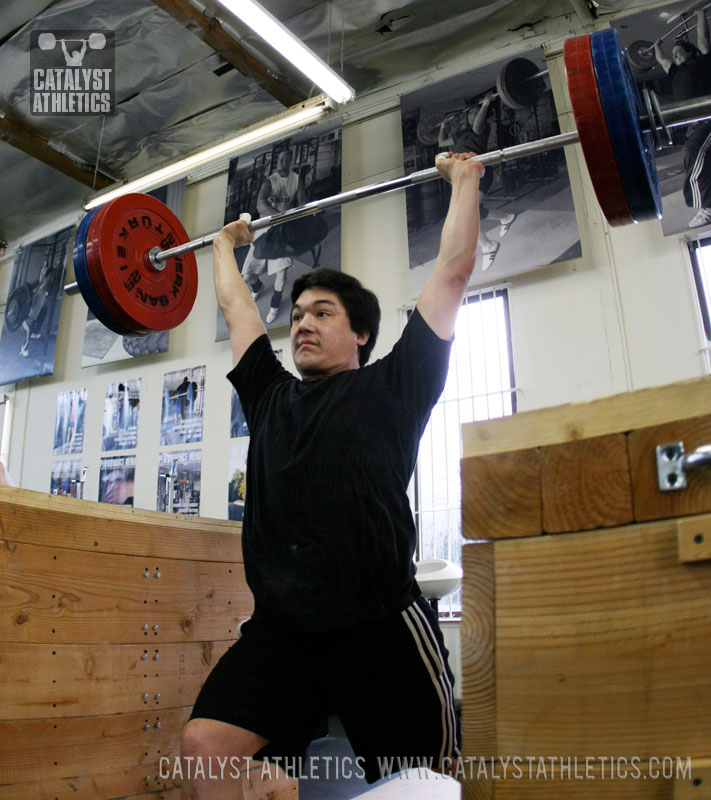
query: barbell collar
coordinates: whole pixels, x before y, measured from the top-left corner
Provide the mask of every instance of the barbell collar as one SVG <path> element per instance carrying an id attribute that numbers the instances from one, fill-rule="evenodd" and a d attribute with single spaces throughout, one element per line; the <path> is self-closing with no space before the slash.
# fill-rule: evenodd
<path id="1" fill-rule="evenodd" d="M 365 198 L 387 193 L 442 177 L 435 166 L 402 177 L 357 188 L 326 198 L 312 201 L 300 207 L 252 221 L 248 227 L 252 233 Z M 577 130 L 477 155 L 474 159 L 487 166 L 545 152 L 578 143 L 579 137 Z M 711 97 L 690 102 L 671 104 L 662 109 L 656 108 L 662 127 L 671 128 L 711 118 Z M 218 230 L 172 248 L 158 251 L 154 247 L 148 255 L 149 260 L 155 269 L 163 269 L 164 261 L 209 246 L 219 234 Z M 641 129 L 646 132 L 660 127 L 656 119 L 650 120 L 648 114 L 640 114 Z M 81 293 L 77 282 L 64 286 L 64 292 L 69 295 Z"/>

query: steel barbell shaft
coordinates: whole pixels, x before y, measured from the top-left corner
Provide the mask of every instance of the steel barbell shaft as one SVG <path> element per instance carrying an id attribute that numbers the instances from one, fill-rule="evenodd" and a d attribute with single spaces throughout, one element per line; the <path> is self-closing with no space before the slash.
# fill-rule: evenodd
<path id="1" fill-rule="evenodd" d="M 250 230 L 254 232 L 369 197 L 405 188 L 442 177 L 435 166 L 402 177 L 350 190 L 324 199 L 312 201 L 300 207 L 258 219 L 250 223 Z M 475 156 L 477 160 L 485 165 L 493 165 L 563 147 L 580 142 L 577 130 Z M 671 104 L 663 109 L 661 118 L 667 127 L 679 126 L 711 117 L 711 97 L 688 103 Z M 149 253 L 149 258 L 154 267 L 161 269 L 164 262 L 171 258 L 206 247 L 212 243 L 221 231 L 217 230 L 172 248 Z M 660 127 L 655 120 L 650 120 L 647 114 L 641 114 L 640 121 L 643 131 L 649 131 L 654 127 Z M 71 295 L 80 293 L 77 282 L 64 286 L 64 293 Z"/>
<path id="2" fill-rule="evenodd" d="M 365 198 L 394 191 L 442 177 L 435 166 L 398 178 L 358 188 L 319 200 L 314 200 L 300 207 L 258 219 L 250 223 L 250 230 L 254 232 Z M 562 147 L 579 141 L 577 131 L 571 132 L 478 155 L 475 159 L 486 165 L 496 164 L 506 161 Z M 151 256 L 151 262 L 157 265 L 173 257 L 202 248 L 212 243 L 220 231 L 215 232 L 166 250 L 155 253 Z"/>

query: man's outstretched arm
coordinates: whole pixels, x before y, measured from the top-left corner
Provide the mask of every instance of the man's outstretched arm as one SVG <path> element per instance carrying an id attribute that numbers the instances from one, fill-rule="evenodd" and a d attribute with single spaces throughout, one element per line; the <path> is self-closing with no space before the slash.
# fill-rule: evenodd
<path id="1" fill-rule="evenodd" d="M 448 212 L 442 229 L 440 247 L 434 269 L 423 289 L 417 304 L 418 310 L 432 330 L 442 339 L 450 339 L 453 334 L 457 314 L 474 268 L 479 231 L 479 182 L 484 172 L 484 167 L 480 162 L 468 161 L 475 153 L 452 154 L 447 158 L 438 158 L 436 164 L 441 175 L 452 184 L 452 193 Z"/>
<path id="2" fill-rule="evenodd" d="M 254 237 L 247 227 L 247 223 L 241 219 L 226 225 L 213 241 L 213 268 L 216 298 L 225 318 L 232 348 L 233 364 L 237 364 L 251 344 L 266 331 L 255 303 L 248 288 L 239 271 L 234 255 L 234 249 L 251 243 Z"/>

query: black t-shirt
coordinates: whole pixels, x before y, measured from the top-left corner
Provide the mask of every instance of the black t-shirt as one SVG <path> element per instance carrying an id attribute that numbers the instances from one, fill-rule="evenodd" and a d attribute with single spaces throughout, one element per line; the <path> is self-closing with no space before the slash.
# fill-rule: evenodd
<path id="1" fill-rule="evenodd" d="M 274 354 L 266 334 L 256 340 L 228 376 L 238 392 L 250 431 L 245 511 L 242 535 L 246 577 L 255 599 L 255 615 L 297 625 L 306 630 L 324 630 L 347 626 L 365 619 L 380 619 L 406 606 L 410 592 L 419 593 L 414 580 L 415 526 L 406 491 L 415 465 L 421 434 L 445 384 L 451 343 L 438 338 L 415 309 L 391 353 L 370 365 L 311 381 L 300 381 L 283 368 Z"/>
<path id="2" fill-rule="evenodd" d="M 711 53 L 707 53 L 681 65 L 674 64 L 670 66 L 668 74 L 671 81 L 675 101 L 684 101 L 711 94 Z"/>

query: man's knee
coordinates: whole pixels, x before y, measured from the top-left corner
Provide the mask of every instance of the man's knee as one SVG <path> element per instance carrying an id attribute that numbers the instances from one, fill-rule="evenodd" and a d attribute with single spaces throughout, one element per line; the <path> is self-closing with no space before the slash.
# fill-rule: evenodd
<path id="1" fill-rule="evenodd" d="M 187 722 L 181 733 L 181 756 L 197 758 L 223 757 L 251 758 L 256 752 L 267 744 L 268 740 L 256 734 L 233 725 L 214 720 L 201 718 L 193 718 Z"/>

